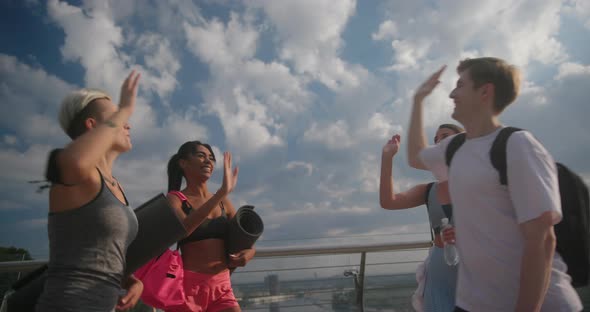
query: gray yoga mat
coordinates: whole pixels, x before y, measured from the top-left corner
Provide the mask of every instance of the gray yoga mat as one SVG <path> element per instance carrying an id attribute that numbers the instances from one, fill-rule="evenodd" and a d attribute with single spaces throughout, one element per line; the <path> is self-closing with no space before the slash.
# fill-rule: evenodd
<path id="1" fill-rule="evenodd" d="M 257 239 L 262 235 L 264 228 L 263 222 L 259 215 L 253 210 L 255 206 L 246 205 L 239 208 L 234 217 L 230 220 L 227 244 L 227 253 L 232 254 L 242 250 L 252 248 Z"/>
<path id="2" fill-rule="evenodd" d="M 127 250 L 126 259 L 126 274 L 130 274 L 134 272 L 151 259 L 160 255 L 168 248 L 175 243 L 186 236 L 186 231 L 183 225 L 174 212 L 167 199 L 163 194 L 159 194 L 134 210 L 137 217 L 139 226 L 137 236 L 130 245 Z"/>

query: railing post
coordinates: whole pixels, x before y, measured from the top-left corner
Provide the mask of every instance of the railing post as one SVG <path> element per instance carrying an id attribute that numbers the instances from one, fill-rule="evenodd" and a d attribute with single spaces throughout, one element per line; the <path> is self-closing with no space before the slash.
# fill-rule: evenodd
<path id="1" fill-rule="evenodd" d="M 20 280 L 21 275 L 21 271 L 19 271 L 17 276 L 17 280 Z M 21 260 L 22 261 L 24 261 L 26 254 L 23 254 Z"/>
<path id="2" fill-rule="evenodd" d="M 360 310 L 360 312 L 364 312 L 364 284 L 365 270 L 366 252 L 362 252 L 361 255 L 361 260 L 359 273 L 358 278 L 358 285 L 357 302 L 359 306 Z"/>

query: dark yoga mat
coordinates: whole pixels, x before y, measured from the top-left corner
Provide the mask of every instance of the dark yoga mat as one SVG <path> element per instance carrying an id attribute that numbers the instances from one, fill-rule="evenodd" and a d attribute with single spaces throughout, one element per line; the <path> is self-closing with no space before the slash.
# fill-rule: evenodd
<path id="1" fill-rule="evenodd" d="M 242 250 L 251 248 L 259 237 L 262 235 L 264 228 L 262 220 L 258 214 L 253 210 L 255 206 L 246 205 L 239 208 L 234 217 L 230 220 L 227 247 L 228 254 L 232 254 Z"/>
<path id="2" fill-rule="evenodd" d="M 186 236 L 186 231 L 183 225 L 174 212 L 167 199 L 163 194 L 159 194 L 134 210 L 137 217 L 139 226 L 137 236 L 130 245 L 127 250 L 126 259 L 126 274 L 130 274 L 134 272 L 151 259 L 160 255 L 168 248 L 175 243 Z"/>
<path id="3" fill-rule="evenodd" d="M 151 259 L 161 254 L 168 248 L 186 235 L 186 232 L 183 225 L 170 206 L 167 199 L 163 194 L 159 194 L 134 210 L 139 224 L 138 233 L 135 239 L 128 248 L 126 256 L 126 275 L 134 272 Z M 8 312 L 33 312 L 38 299 L 44 287 L 47 265 L 45 265 L 30 273 L 14 284 L 10 287 L 15 291 L 7 300 Z"/>
<path id="4" fill-rule="evenodd" d="M 11 288 L 15 291 L 7 298 L 6 304 L 7 312 L 34 312 L 37 301 L 44 287 L 46 276 L 47 265 L 42 265 L 42 266 L 29 273 L 13 284 Z"/>

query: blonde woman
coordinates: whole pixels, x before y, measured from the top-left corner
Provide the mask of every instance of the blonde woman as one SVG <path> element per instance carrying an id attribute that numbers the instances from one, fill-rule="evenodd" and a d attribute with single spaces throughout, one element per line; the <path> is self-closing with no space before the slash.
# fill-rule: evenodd
<path id="1" fill-rule="evenodd" d="M 113 165 L 119 155 L 131 150 L 130 128 L 128 121 L 134 110 L 138 84 L 140 75 L 133 71 L 122 84 L 119 106 L 113 103 L 109 95 L 98 90 L 84 89 L 73 92 L 63 100 L 59 116 L 60 126 L 72 140 L 65 148 L 52 151 L 49 157 L 46 176 L 50 182 L 48 228 L 50 252 L 46 284 L 36 307 L 37 311 L 91 311 L 102 312 L 128 309 L 135 305 L 143 289 L 143 284 L 132 276 L 124 276 L 126 250 L 137 233 L 137 220 L 124 194 L 123 189 L 113 173 Z"/>

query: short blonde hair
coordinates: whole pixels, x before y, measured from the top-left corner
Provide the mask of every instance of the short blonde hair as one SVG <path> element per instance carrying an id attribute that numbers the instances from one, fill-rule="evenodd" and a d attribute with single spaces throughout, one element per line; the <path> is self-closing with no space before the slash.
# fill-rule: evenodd
<path id="1" fill-rule="evenodd" d="M 83 88 L 72 92 L 65 97 L 62 102 L 59 113 L 59 121 L 60 125 L 66 134 L 70 135 L 69 131 L 75 118 L 93 101 L 99 99 L 106 99 L 111 100 L 111 97 L 106 92 L 96 89 Z"/>

